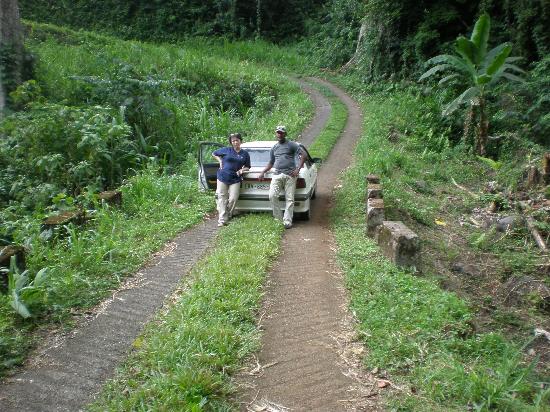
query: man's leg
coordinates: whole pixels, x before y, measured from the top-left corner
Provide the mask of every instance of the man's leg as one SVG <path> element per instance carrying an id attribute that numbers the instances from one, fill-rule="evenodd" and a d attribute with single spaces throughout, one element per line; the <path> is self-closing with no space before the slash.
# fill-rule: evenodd
<path id="1" fill-rule="evenodd" d="M 232 218 L 236 203 L 238 199 L 240 191 L 240 183 L 241 182 L 230 185 L 229 186 L 229 196 L 227 205 L 227 209 L 228 219 Z"/>
<path id="2" fill-rule="evenodd" d="M 221 181 L 217 180 L 217 187 L 216 191 L 217 197 L 217 208 L 219 216 L 218 219 L 218 223 L 219 225 L 227 223 L 227 212 L 228 194 L 228 190 L 229 186 Z"/>
<path id="3" fill-rule="evenodd" d="M 282 213 L 279 201 L 279 196 L 284 184 L 284 180 L 282 179 L 283 173 L 278 175 L 273 175 L 270 186 L 269 195 L 269 199 L 272 207 L 273 215 L 275 219 L 282 220 Z"/>
<path id="4" fill-rule="evenodd" d="M 297 178 L 289 176 L 285 176 L 285 191 L 286 207 L 283 219 L 283 223 L 285 224 L 285 227 L 292 225 L 293 217 L 294 203 L 294 198 Z"/>

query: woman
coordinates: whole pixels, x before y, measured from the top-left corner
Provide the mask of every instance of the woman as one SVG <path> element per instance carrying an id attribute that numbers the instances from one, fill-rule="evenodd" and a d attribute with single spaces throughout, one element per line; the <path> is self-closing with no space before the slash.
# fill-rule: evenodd
<path id="1" fill-rule="evenodd" d="M 234 133 L 229 136 L 229 141 L 232 147 L 224 147 L 217 150 L 212 153 L 213 157 L 219 162 L 220 166 L 217 172 L 217 207 L 219 215 L 218 222 L 218 226 L 224 226 L 232 216 L 236 202 L 239 196 L 240 185 L 244 171 L 249 170 L 250 166 L 250 159 L 249 155 L 246 151 L 241 149 L 242 139 L 240 133 Z"/>

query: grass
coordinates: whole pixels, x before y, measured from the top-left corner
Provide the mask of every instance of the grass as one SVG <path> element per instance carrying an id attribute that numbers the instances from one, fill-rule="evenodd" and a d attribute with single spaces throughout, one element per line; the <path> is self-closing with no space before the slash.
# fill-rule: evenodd
<path id="1" fill-rule="evenodd" d="M 309 148 L 309 151 L 312 157 L 318 157 L 325 161 L 328 156 L 332 148 L 337 141 L 346 124 L 347 118 L 347 111 L 346 107 L 330 90 L 315 83 L 311 85 L 318 88 L 329 100 L 331 107 L 331 112 L 329 118 L 325 127 L 317 137 L 313 143 Z"/>
<path id="2" fill-rule="evenodd" d="M 280 224 L 267 215 L 250 215 L 237 219 L 220 231 L 213 252 L 199 262 L 188 277 L 184 279 L 176 296 L 171 297 L 174 302 L 146 328 L 145 333 L 134 341 L 135 350 L 113 381 L 109 382 L 99 400 L 88 408 L 93 411 L 146 410 L 232 410 L 227 397 L 234 389 L 231 384 L 230 377 L 242 363 L 245 357 L 259 348 L 260 334 L 256 327 L 256 317 L 260 304 L 263 280 L 271 262 L 277 255 L 283 230 Z"/>
<path id="3" fill-rule="evenodd" d="M 539 389 L 545 378 L 538 376 L 524 356 L 522 346 L 511 342 L 498 332 L 475 332 L 471 321 L 476 315 L 469 303 L 455 294 L 441 289 L 436 274 L 428 273 L 421 277 L 398 268 L 382 257 L 376 243 L 365 236 L 364 211 L 364 176 L 369 173 L 380 173 L 384 186 L 384 198 L 390 214 L 420 225 L 433 226 L 440 209 L 436 199 L 420 195 L 410 185 L 418 179 L 424 179 L 423 190 L 440 187 L 454 176 L 463 183 L 475 179 L 479 169 L 456 154 L 453 158 L 451 149 L 443 148 L 439 151 L 415 150 L 416 126 L 425 127 L 422 122 L 423 102 L 421 97 L 401 91 L 389 94 L 374 94 L 363 98 L 364 134 L 356 150 L 356 164 L 342 177 L 343 187 L 338 192 L 333 218 L 338 250 L 338 260 L 344 272 L 351 297 L 351 308 L 358 320 L 358 332 L 368 349 L 364 364 L 388 371 L 401 391 L 392 393 L 387 399 L 388 405 L 396 410 L 432 410 L 437 411 L 460 410 L 547 411 L 550 391 Z M 395 142 L 388 139 L 392 128 L 401 133 Z"/>
<path id="4" fill-rule="evenodd" d="M 38 69 L 37 78 L 50 99 L 82 105 L 83 100 L 115 103 L 132 105 L 131 100 L 137 101 L 144 97 L 150 97 L 154 107 L 143 106 L 139 109 L 150 118 L 146 119 L 150 131 L 177 146 L 184 142 L 224 138 L 230 130 L 238 130 L 245 135 L 268 133 L 281 121 L 300 130 L 304 120 L 312 111 L 312 105 L 307 100 L 300 102 L 294 99 L 299 92 L 298 86 L 284 77 L 279 69 L 258 64 L 256 62 L 271 62 L 273 58 L 289 61 L 295 61 L 298 57 L 275 46 L 267 47 L 264 42 L 224 43 L 196 39 L 176 44 L 152 44 L 135 41 L 126 41 L 34 23 L 29 48 L 38 55 Z M 158 105 L 171 112 L 170 116 L 163 115 Z M 106 81 L 112 83 L 110 88 L 105 86 Z M 65 59 L 57 59 L 62 54 Z"/>
<path id="5" fill-rule="evenodd" d="M 102 209 L 90 203 L 93 193 L 82 194 L 82 207 L 89 208 L 94 219 L 82 228 L 69 227 L 67 237 L 56 242 L 48 242 L 41 236 L 40 221 L 49 210 L 30 210 L 12 205 L 1 213 L 10 229 L 14 242 L 28 246 L 27 268 L 32 276 L 43 268 L 47 268 L 48 278 L 44 301 L 33 310 L 33 317 L 23 320 L 12 311 L 9 295 L 0 295 L 0 376 L 8 373 L 10 369 L 24 361 L 29 350 L 36 345 L 37 329 L 70 327 L 73 315 L 98 303 L 127 276 L 135 271 L 156 250 L 171 237 L 202 220 L 205 213 L 214 209 L 213 197 L 197 192 L 195 151 L 198 140 L 224 141 L 229 132 L 241 131 L 247 139 L 262 140 L 271 139 L 274 126 L 284 122 L 290 130 L 303 130 L 313 112 L 313 106 L 297 85 L 287 79 L 275 68 L 259 67 L 254 60 L 270 60 L 271 51 L 263 49 L 263 45 L 251 43 L 242 46 L 246 53 L 256 55 L 255 59 L 240 61 L 238 56 L 215 56 L 207 42 L 156 45 L 139 42 L 130 42 L 86 32 L 77 32 L 53 26 L 29 23 L 31 34 L 28 45 L 38 58 L 37 77 L 43 91 L 32 104 L 42 104 L 43 99 L 64 104 L 90 107 L 102 97 L 124 96 L 126 92 L 136 92 L 133 85 L 139 84 L 146 88 L 127 98 L 144 97 L 139 93 L 155 89 L 154 98 L 147 99 L 148 105 L 134 112 L 141 124 L 143 157 L 147 157 L 143 170 L 129 170 L 121 187 L 124 199 L 122 209 Z M 171 163 L 157 151 L 158 147 L 171 144 L 177 154 Z M 195 94 L 185 88 L 169 87 L 173 79 L 186 80 L 189 87 L 198 87 Z M 95 89 L 79 78 L 90 76 L 105 80 Z M 24 130 L 41 130 L 31 123 Z M 226 97 L 228 106 L 218 105 Z M 276 55 L 283 59 L 283 51 L 279 50 Z M 245 98 L 251 98 L 249 107 L 244 102 Z M 136 126 L 132 129 L 137 135 L 140 128 Z M 144 133 L 148 127 L 152 134 Z"/>
<path id="6" fill-rule="evenodd" d="M 0 353 L 1 357 L 0 372 L 6 372 L 9 368 L 23 360 L 27 351 L 35 343 L 32 331 L 39 327 L 70 325 L 71 316 L 81 308 L 89 307 L 97 303 L 119 284 L 122 279 L 135 271 L 151 254 L 179 232 L 201 221 L 205 213 L 213 209 L 213 200 L 208 196 L 197 192 L 195 177 L 180 175 L 162 175 L 153 167 L 131 178 L 122 188 L 124 202 L 121 209 L 109 208 L 98 208 L 91 221 L 81 228 L 70 225 L 67 229 L 67 236 L 51 243 L 40 238 L 39 221 L 29 218 L 28 222 L 34 235 L 26 240 L 33 251 L 27 256 L 27 266 L 31 272 L 44 267 L 48 269 L 45 289 L 46 299 L 33 313 L 33 317 L 27 320 L 17 317 L 11 309 L 8 296 L 2 296 L 0 303 L 0 328 L 2 335 L 0 342 Z"/>

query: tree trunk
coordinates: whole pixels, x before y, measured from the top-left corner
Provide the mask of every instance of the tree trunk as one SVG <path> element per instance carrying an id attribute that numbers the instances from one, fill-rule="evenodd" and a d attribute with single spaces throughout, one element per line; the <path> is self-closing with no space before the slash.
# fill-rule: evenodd
<path id="1" fill-rule="evenodd" d="M 256 34 L 255 36 L 257 40 L 261 39 L 261 29 L 262 21 L 261 4 L 261 0 L 257 0 L 256 3 Z"/>
<path id="2" fill-rule="evenodd" d="M 479 123 L 477 127 L 476 140 L 476 152 L 481 156 L 486 156 L 486 148 L 488 137 L 488 121 L 486 113 L 485 100 L 483 94 L 479 98 Z"/>
<path id="3" fill-rule="evenodd" d="M 5 108 L 8 94 L 14 88 L 21 83 L 21 78 L 23 58 L 23 33 L 21 25 L 17 0 L 1 0 L 0 5 L 0 119 Z"/>
<path id="4" fill-rule="evenodd" d="M 351 66 L 356 64 L 361 52 L 361 46 L 363 38 L 367 28 L 367 21 L 368 20 L 364 19 L 361 25 L 358 37 L 357 43 L 356 50 L 354 54 L 350 60 L 340 68 L 340 71 L 344 72 L 345 71 Z"/>
<path id="5" fill-rule="evenodd" d="M 464 121 L 463 136 L 463 141 L 466 146 L 473 145 L 473 138 L 472 133 L 473 127 L 475 123 L 475 105 L 470 104 L 467 114 Z"/>
<path id="6" fill-rule="evenodd" d="M 543 180 L 545 184 L 550 184 L 550 152 L 548 152 L 543 155 L 543 161 L 542 170 Z"/>

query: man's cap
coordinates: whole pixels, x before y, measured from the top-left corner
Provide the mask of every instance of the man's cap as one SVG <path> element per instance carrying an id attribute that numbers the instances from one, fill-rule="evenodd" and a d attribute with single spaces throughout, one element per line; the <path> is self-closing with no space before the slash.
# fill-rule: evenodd
<path id="1" fill-rule="evenodd" d="M 276 132 L 282 132 L 286 134 L 287 133 L 286 131 L 286 127 L 282 125 L 278 125 L 276 128 Z"/>

